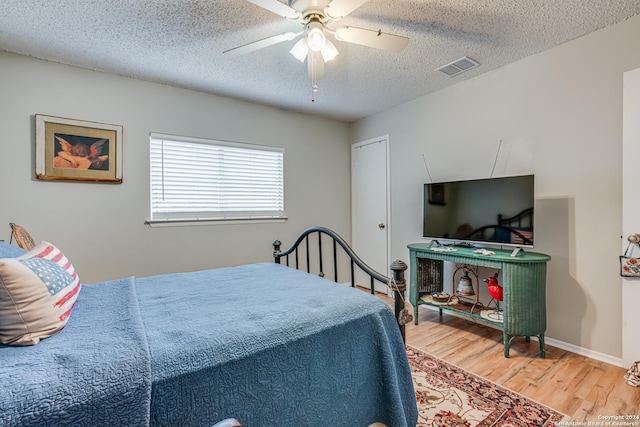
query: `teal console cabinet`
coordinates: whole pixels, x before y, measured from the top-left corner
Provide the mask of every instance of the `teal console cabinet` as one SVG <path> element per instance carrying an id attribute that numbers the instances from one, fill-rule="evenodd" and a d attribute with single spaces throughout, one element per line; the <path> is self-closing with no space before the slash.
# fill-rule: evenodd
<path id="1" fill-rule="evenodd" d="M 504 356 L 508 358 L 511 341 L 518 336 L 524 336 L 528 341 L 532 335 L 538 337 L 540 345 L 540 357 L 545 358 L 544 336 L 546 329 L 546 269 L 550 256 L 541 253 L 527 252 L 512 256 L 512 251 L 493 249 L 494 255 L 486 255 L 476 252 L 477 248 L 461 247 L 450 247 L 454 249 L 446 252 L 441 248 L 436 248 L 424 243 L 408 245 L 410 253 L 410 301 L 414 308 L 414 322 L 418 325 L 418 307 L 425 304 L 437 306 L 442 316 L 443 310 L 454 312 L 493 325 L 503 331 L 504 345 Z M 424 283 L 424 277 L 419 277 L 419 274 L 424 274 L 424 269 L 419 267 L 419 262 L 426 259 L 502 270 L 503 301 L 501 305 L 503 310 L 502 322 L 490 320 L 480 315 L 480 310 L 472 310 L 467 306 L 461 304 L 451 305 L 438 305 L 421 299 L 419 283 Z M 435 279 L 431 277 L 427 279 L 439 281 L 439 290 L 443 290 L 442 275 L 435 275 Z"/>

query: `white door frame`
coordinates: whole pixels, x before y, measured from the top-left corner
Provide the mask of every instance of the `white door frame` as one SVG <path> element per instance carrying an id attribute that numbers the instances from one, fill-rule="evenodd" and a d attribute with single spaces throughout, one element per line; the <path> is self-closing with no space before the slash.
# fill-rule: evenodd
<path id="1" fill-rule="evenodd" d="M 378 137 L 369 139 L 351 144 L 351 158 L 354 159 L 354 153 L 357 148 L 382 141 L 385 143 L 385 173 L 386 177 L 385 181 L 386 185 L 386 222 L 385 226 L 386 232 L 386 263 L 385 270 L 379 272 L 386 276 L 390 275 L 389 271 L 389 266 L 391 262 L 391 221 L 391 192 L 389 148 L 389 134 Z M 352 232 L 352 244 L 355 244 L 353 233 L 355 219 L 353 215 L 353 205 L 351 218 Z M 352 198 L 352 204 L 353 202 L 354 183 L 352 178 L 351 184 Z M 392 297 L 393 294 L 391 288 L 387 286 L 387 294 Z"/>
<path id="2" fill-rule="evenodd" d="M 625 250 L 628 244 L 627 238 L 631 234 L 640 232 L 640 202 L 637 196 L 637 185 L 640 175 L 638 171 L 637 160 L 640 155 L 640 124 L 637 117 L 640 113 L 640 69 L 623 73 L 623 124 L 622 167 L 622 238 L 621 253 Z M 622 358 L 624 367 L 629 368 L 635 361 L 640 360 L 640 344 L 637 327 L 640 322 L 640 313 L 637 308 L 638 301 L 640 301 L 640 284 L 637 279 L 622 278 Z"/>

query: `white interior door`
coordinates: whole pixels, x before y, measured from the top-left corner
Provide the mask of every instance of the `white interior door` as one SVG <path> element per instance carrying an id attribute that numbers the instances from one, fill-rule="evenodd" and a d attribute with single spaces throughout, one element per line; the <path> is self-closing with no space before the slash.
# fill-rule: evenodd
<path id="1" fill-rule="evenodd" d="M 388 149 L 388 135 L 354 144 L 351 151 L 352 159 L 352 244 L 354 249 L 364 262 L 380 273 L 388 276 L 389 256 L 389 182 Z M 356 284 L 370 288 L 370 280 L 362 274 L 356 274 Z M 375 290 L 384 293 L 389 293 L 387 285 L 374 281 Z"/>

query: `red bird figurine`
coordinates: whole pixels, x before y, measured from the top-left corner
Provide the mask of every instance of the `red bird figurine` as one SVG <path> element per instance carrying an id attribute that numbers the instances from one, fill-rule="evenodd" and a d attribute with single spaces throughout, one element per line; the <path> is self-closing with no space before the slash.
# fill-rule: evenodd
<path id="1" fill-rule="evenodd" d="M 484 281 L 488 283 L 488 291 L 491 296 L 497 301 L 503 301 L 503 289 L 498 283 L 497 278 L 499 273 L 495 273 L 495 274 Z"/>

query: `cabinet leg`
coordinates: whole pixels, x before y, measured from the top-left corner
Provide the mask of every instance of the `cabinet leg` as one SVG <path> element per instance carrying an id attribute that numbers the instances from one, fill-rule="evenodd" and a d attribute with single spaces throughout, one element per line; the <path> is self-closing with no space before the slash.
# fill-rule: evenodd
<path id="1" fill-rule="evenodd" d="M 504 357 L 509 359 L 509 353 L 511 341 L 517 337 L 517 334 L 510 338 L 509 339 L 509 335 L 503 331 L 504 351 Z M 540 358 L 546 358 L 545 344 L 544 339 L 544 334 L 537 335 L 539 341 L 540 349 Z M 530 336 L 525 336 L 526 343 L 530 342 Z"/>
<path id="2" fill-rule="evenodd" d="M 504 352 L 504 356 L 505 358 L 509 358 L 509 354 L 510 344 L 511 342 L 507 333 L 503 332 L 503 338 Z"/>
<path id="3" fill-rule="evenodd" d="M 414 325 L 418 325 L 418 309 L 419 305 L 416 303 L 413 304 L 414 320 Z"/>

